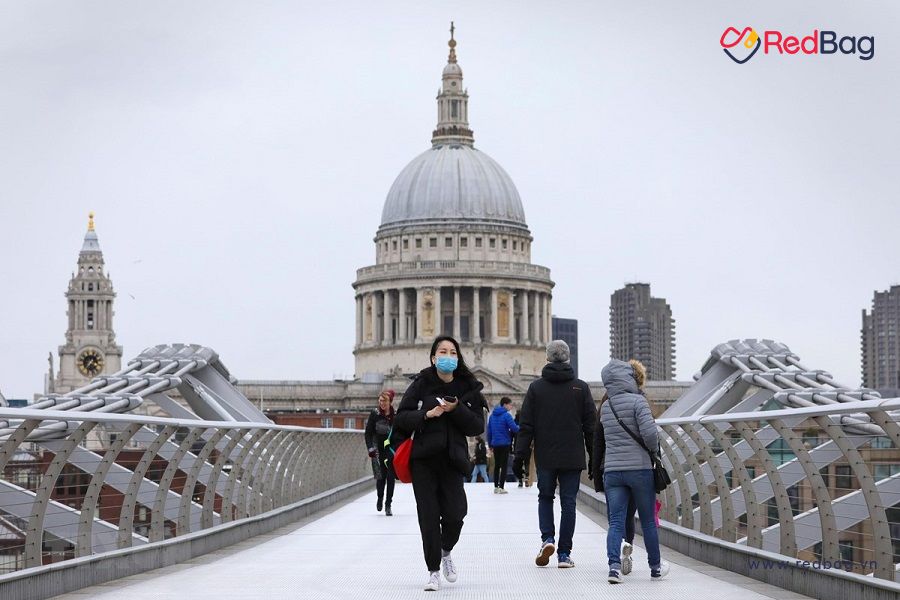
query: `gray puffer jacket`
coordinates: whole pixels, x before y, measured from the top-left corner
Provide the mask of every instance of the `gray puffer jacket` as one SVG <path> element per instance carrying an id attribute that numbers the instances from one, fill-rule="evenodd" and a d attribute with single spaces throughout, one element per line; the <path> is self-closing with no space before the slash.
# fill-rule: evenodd
<path id="1" fill-rule="evenodd" d="M 614 406 L 619 417 L 634 434 L 642 438 L 646 446 L 654 452 L 658 451 L 657 428 L 647 400 L 638 390 L 631 365 L 619 360 L 612 360 L 602 371 L 601 376 L 609 398 L 601 407 L 600 419 L 602 424 L 606 448 L 604 466 L 605 471 L 621 471 L 653 469 L 648 453 L 620 426 L 612 412 L 610 405 Z"/>

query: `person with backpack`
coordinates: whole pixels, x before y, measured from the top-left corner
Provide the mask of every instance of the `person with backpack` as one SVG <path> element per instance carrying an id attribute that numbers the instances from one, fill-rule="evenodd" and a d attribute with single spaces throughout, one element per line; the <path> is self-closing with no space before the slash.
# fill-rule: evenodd
<path id="1" fill-rule="evenodd" d="M 441 569 L 447 582 L 454 583 L 459 574 L 450 554 L 459 539 L 467 509 L 464 479 L 473 469 L 469 462 L 467 436 L 475 436 L 484 432 L 484 416 L 487 406 L 481 392 L 483 384 L 476 379 L 465 363 L 458 343 L 453 337 L 441 335 L 435 339 L 430 350 L 430 365 L 419 373 L 404 394 L 394 421 L 395 429 L 413 437 L 409 463 L 428 577 L 424 590 L 437 591 L 441 584 Z"/>
<path id="2" fill-rule="evenodd" d="M 611 585 L 622 583 L 622 561 L 620 553 L 629 499 L 633 497 L 640 520 L 651 573 L 651 580 L 657 581 L 666 576 L 670 567 L 661 557 L 655 514 L 656 494 L 651 453 L 659 453 L 659 442 L 656 424 L 647 401 L 637 383 L 645 377 L 643 365 L 636 361 L 636 365 L 613 359 L 602 369 L 601 376 L 609 398 L 601 405 L 600 414 L 605 446 L 603 481 L 608 506 L 609 528 L 607 535 L 607 551 L 609 568 L 608 581 Z"/>
<path id="3" fill-rule="evenodd" d="M 490 482 L 491 480 L 487 470 L 487 448 L 483 437 L 479 435 L 476 437 L 474 453 L 474 467 L 470 479 L 472 483 L 476 483 L 478 475 L 480 474 L 484 482 Z"/>
<path id="4" fill-rule="evenodd" d="M 513 435 L 517 434 L 520 428 L 511 415 L 509 411 L 512 406 L 512 400 L 507 397 L 502 397 L 499 405 L 495 407 L 489 419 L 487 428 L 488 444 L 494 455 L 494 468 L 493 473 L 495 494 L 506 494 L 505 483 Z"/>
<path id="5" fill-rule="evenodd" d="M 392 500 L 395 484 L 395 475 L 392 462 L 393 455 L 388 444 L 388 440 L 395 416 L 395 412 L 392 403 L 395 393 L 391 388 L 380 393 L 378 400 L 378 407 L 370 413 L 366 424 L 364 437 L 369 457 L 372 459 L 373 473 L 376 480 L 377 499 L 376 510 L 380 512 L 383 506 L 386 516 L 392 516 Z"/>
<path id="6" fill-rule="evenodd" d="M 575 567 L 571 554 L 576 516 L 576 497 L 579 488 L 581 472 L 587 467 L 585 457 L 592 449 L 593 432 L 596 418 L 596 409 L 588 384 L 576 378 L 570 360 L 569 346 L 562 340 L 553 340 L 546 347 L 548 363 L 543 368 L 541 377 L 530 384 L 522 404 L 520 424 L 515 454 L 514 471 L 517 477 L 523 477 L 525 463 L 532 444 L 537 471 L 539 525 L 542 545 L 535 560 L 536 566 L 546 566 L 552 553 L 557 552 L 559 569 Z M 561 509 L 558 550 L 556 544 L 553 506 L 557 485 L 559 489 Z"/>

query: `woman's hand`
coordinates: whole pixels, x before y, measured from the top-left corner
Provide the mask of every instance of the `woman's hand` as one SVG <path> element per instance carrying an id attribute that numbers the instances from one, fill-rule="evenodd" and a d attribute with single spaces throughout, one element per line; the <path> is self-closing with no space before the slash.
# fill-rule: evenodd
<path id="1" fill-rule="evenodd" d="M 445 403 L 442 407 L 446 413 L 451 412 L 456 409 L 459 403 L 457 398 L 449 396 L 444 397 Z"/>
<path id="2" fill-rule="evenodd" d="M 447 411 L 446 406 L 438 404 L 438 405 L 426 412 L 426 419 L 431 419 L 439 417 Z"/>

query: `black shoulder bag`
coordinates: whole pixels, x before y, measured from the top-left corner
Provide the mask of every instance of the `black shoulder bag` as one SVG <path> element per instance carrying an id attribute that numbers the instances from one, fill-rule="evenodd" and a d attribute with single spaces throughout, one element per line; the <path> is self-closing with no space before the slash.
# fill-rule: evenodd
<path id="1" fill-rule="evenodd" d="M 660 492 L 666 489 L 671 483 L 671 479 L 658 454 L 653 453 L 637 435 L 629 429 L 619 417 L 614 407 L 612 398 L 608 398 L 608 402 L 614 416 L 619 424 L 627 434 L 639 444 L 649 454 L 652 466 L 654 481 L 654 487 L 656 492 Z"/>

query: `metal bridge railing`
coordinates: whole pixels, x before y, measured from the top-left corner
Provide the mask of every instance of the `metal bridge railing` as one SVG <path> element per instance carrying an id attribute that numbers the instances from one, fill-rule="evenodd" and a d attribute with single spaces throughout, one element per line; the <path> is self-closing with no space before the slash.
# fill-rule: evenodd
<path id="1" fill-rule="evenodd" d="M 776 410 L 658 419 L 662 454 L 674 482 L 662 495 L 662 519 L 728 541 L 779 553 L 792 559 L 827 564 L 894 582 L 900 555 L 900 398 Z"/>
<path id="2" fill-rule="evenodd" d="M 363 453 L 362 431 L 314 429 L 241 421 L 214 421 L 149 417 L 126 414 L 0 408 L 0 467 L 0 574 L 100 552 L 143 545 L 271 511 L 365 477 L 370 466 Z"/>

